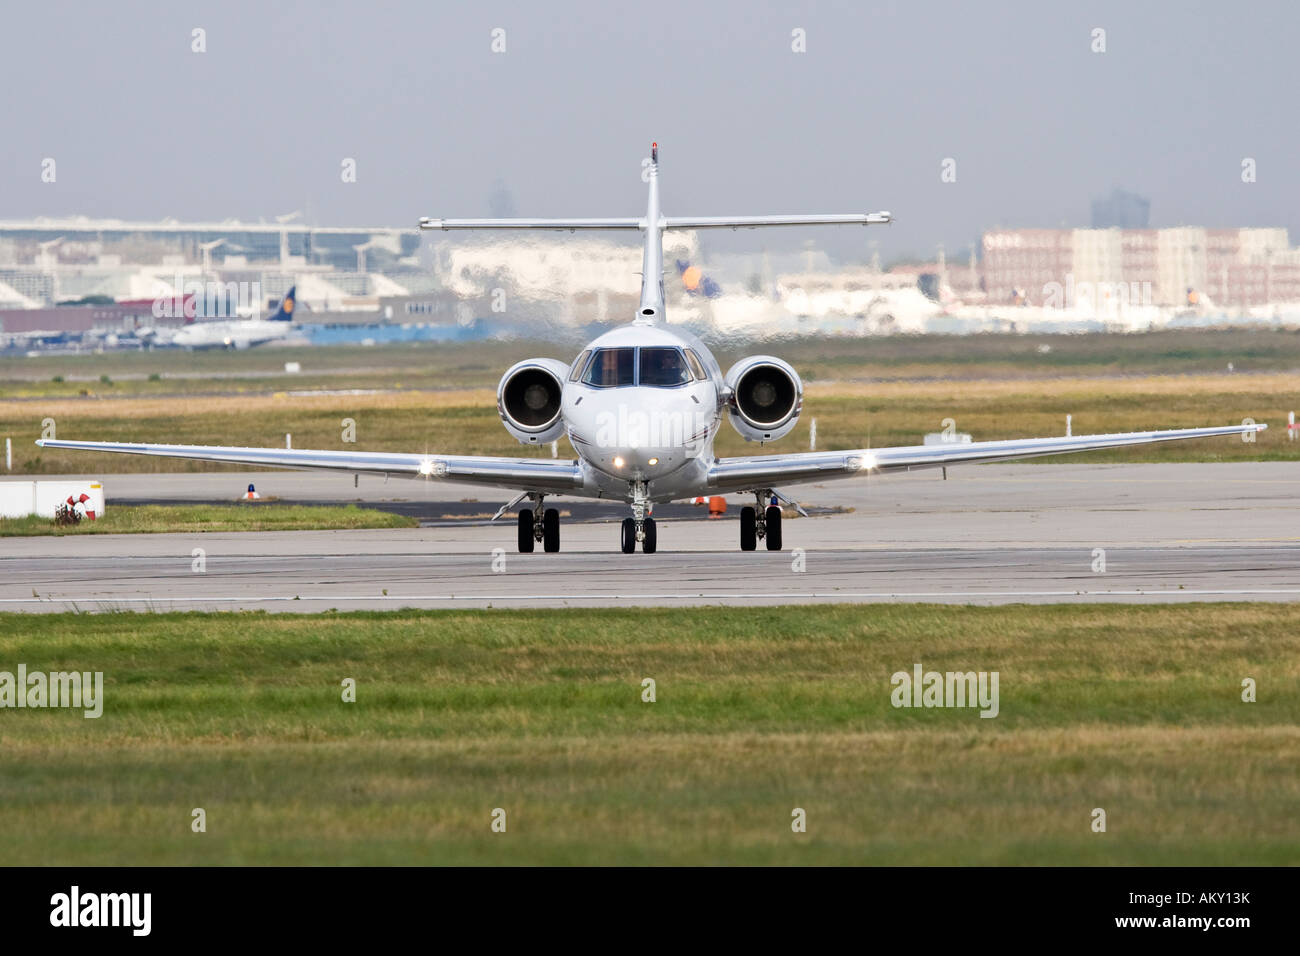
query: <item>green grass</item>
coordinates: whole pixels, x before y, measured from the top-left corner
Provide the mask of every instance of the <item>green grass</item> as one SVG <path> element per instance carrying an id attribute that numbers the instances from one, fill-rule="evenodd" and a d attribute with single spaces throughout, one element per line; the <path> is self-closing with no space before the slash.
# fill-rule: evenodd
<path id="1" fill-rule="evenodd" d="M 287 389 L 429 389 L 494 387 L 503 371 L 517 360 L 541 355 L 569 361 L 579 352 L 578 342 L 514 342 L 420 343 L 304 348 L 273 346 L 239 352 L 197 351 L 112 352 L 76 355 L 0 356 L 0 400 L 88 396 L 99 397 L 265 393 Z M 723 370 L 740 357 L 761 352 L 786 357 L 808 382 L 845 381 L 1202 374 L 1224 372 L 1230 362 L 1241 373 L 1294 372 L 1300 368 L 1300 332 L 1237 328 L 1224 330 L 1189 329 L 1133 334 L 937 335 L 858 338 L 798 337 L 763 343 L 727 343 L 714 348 Z M 282 371 L 287 361 L 299 361 L 304 371 L 290 375 Z"/>
<path id="2" fill-rule="evenodd" d="M 370 347 L 343 346 L 306 349 L 299 347 L 268 347 L 236 352 L 220 350 L 87 353 L 76 355 L 0 356 L 0 399 L 79 397 L 134 397 L 265 394 L 285 389 L 432 389 L 494 386 L 507 367 L 521 359 L 544 354 L 569 360 L 579 352 L 575 345 L 521 341 L 466 343 L 403 343 Z M 285 373 L 285 362 L 300 362 L 301 373 Z"/>
<path id="3" fill-rule="evenodd" d="M 175 505 L 111 506 L 96 521 L 83 520 L 77 525 L 57 526 L 49 519 L 37 517 L 17 518 L 0 518 L 0 537 L 51 535 L 252 531 L 325 530 L 419 527 L 416 518 L 354 506 L 308 506 L 250 502 L 227 505 Z"/>
<path id="4" fill-rule="evenodd" d="M 61 710 L 0 710 L 0 863 L 110 864 L 115 863 L 697 863 L 1298 864 L 1300 849 L 1300 605 L 1221 605 L 962 608 L 918 605 L 676 610 L 458 611 L 296 615 L 0 615 L 0 670 L 102 670 L 106 684 L 103 718 Z M 1002 714 L 990 721 L 969 710 L 901 710 L 890 706 L 890 674 L 920 662 L 929 670 L 999 670 Z M 508 833 L 492 834 L 489 816 L 497 806 L 507 810 Z M 207 810 L 208 833 L 189 832 L 192 808 Z M 1258 681 L 1259 702 L 1240 702 L 1242 678 Z M 1108 833 L 1089 831 L 1094 807 L 1107 809 Z M 357 682 L 357 703 L 343 703 L 339 685 L 348 676 Z M 806 835 L 789 830 L 795 806 L 809 814 Z M 657 681 L 657 702 L 643 703 L 641 681 Z"/>

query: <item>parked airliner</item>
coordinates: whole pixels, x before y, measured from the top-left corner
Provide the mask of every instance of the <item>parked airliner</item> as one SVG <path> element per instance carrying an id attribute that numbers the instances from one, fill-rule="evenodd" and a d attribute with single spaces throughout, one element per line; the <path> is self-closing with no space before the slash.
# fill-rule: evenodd
<path id="1" fill-rule="evenodd" d="M 193 322 L 176 331 L 169 344 L 191 350 L 213 348 L 236 349 L 242 350 L 257 345 L 286 338 L 293 331 L 292 318 L 296 302 L 296 289 L 291 287 L 274 313 L 266 319 L 254 318 Z"/>
<path id="2" fill-rule="evenodd" d="M 658 548 L 654 504 L 706 495 L 754 494 L 755 504 L 740 511 L 740 549 L 782 549 L 781 502 L 799 507 L 782 489 L 792 485 L 970 463 L 999 461 L 1177 440 L 1239 435 L 1265 429 L 1263 424 L 720 458 L 713 454 L 713 440 L 725 419 L 747 440 L 764 443 L 782 438 L 794 428 L 802 409 L 803 385 L 793 366 L 775 356 L 757 355 L 741 359 L 724 373 L 707 347 L 693 335 L 665 325 L 662 231 L 834 224 L 874 225 L 890 223 L 891 213 L 709 217 L 663 215 L 660 210 L 658 146 L 653 144 L 646 170 L 648 201 L 645 217 L 569 219 L 421 219 L 422 230 L 639 230 L 644 238 L 640 302 L 632 322 L 595 338 L 571 363 L 545 357 L 521 361 L 506 371 L 497 389 L 498 412 L 507 431 L 522 444 L 540 446 L 566 435 L 579 456 L 572 460 L 87 441 L 40 439 L 41 446 L 277 467 L 408 476 L 505 488 L 519 493 L 496 514 L 497 518 L 526 501 L 518 511 L 518 549 L 530 553 L 539 542 L 547 553 L 560 550 L 559 510 L 544 504 L 553 495 L 624 501 L 631 509 L 621 528 L 621 551 L 653 553 Z"/>

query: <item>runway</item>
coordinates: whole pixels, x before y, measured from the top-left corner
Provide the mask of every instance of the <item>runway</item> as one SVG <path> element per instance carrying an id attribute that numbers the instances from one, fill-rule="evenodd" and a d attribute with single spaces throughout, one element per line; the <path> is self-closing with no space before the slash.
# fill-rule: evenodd
<path id="1" fill-rule="evenodd" d="M 110 501 L 232 499 L 251 479 L 262 493 L 300 502 L 354 500 L 374 505 L 411 505 L 432 526 L 400 531 L 295 532 L 0 538 L 0 609 L 17 611 L 246 609 L 304 611 L 446 607 L 681 606 L 709 604 L 761 606 L 779 603 L 909 601 L 982 604 L 1109 601 L 1300 600 L 1300 526 L 1295 509 L 1300 483 L 1294 463 L 1150 465 L 989 465 L 950 470 L 947 482 L 935 472 L 789 489 L 809 505 L 849 512 L 786 520 L 784 552 L 739 552 L 736 512 L 747 500 L 733 496 L 726 519 L 708 520 L 687 505 L 660 512 L 659 553 L 624 555 L 617 548 L 620 507 L 554 500 L 587 520 L 565 522 L 560 554 L 517 554 L 512 520 L 489 525 L 483 518 L 511 496 L 481 489 L 392 480 L 298 473 L 102 476 Z"/>

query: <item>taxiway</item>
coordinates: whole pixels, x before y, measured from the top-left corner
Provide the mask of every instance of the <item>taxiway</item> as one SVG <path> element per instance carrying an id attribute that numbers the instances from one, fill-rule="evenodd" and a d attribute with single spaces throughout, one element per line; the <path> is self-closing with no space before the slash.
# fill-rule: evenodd
<path id="1" fill-rule="evenodd" d="M 617 550 L 619 505 L 550 499 L 575 515 L 563 525 L 561 554 L 517 554 L 513 520 L 485 521 L 503 501 L 480 488 L 373 478 L 287 472 L 102 476 L 111 507 L 138 501 L 233 500 L 251 480 L 262 494 L 293 502 L 354 502 L 415 512 L 428 526 L 409 530 L 74 536 L 0 539 L 0 610 L 241 609 L 309 611 L 422 607 L 526 607 L 925 601 L 977 603 L 1300 599 L 1300 524 L 1295 511 L 1300 475 L 1294 463 L 1123 465 L 985 465 L 950 470 L 947 482 L 934 472 L 791 489 L 808 505 L 842 512 L 786 520 L 784 552 L 739 552 L 737 510 L 747 500 L 732 496 L 726 518 L 708 519 L 689 504 L 660 509 L 659 553 L 624 555 Z M 194 548 L 203 549 L 203 572 L 194 571 Z"/>

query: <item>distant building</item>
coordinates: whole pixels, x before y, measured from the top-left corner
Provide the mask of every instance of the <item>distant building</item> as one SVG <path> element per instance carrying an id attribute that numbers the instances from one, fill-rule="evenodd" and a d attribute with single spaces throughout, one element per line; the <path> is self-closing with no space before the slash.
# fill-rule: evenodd
<path id="1" fill-rule="evenodd" d="M 1115 188 L 1109 197 L 1093 200 L 1091 206 L 1091 228 L 1096 229 L 1120 228 L 1125 229 L 1146 229 L 1149 225 L 1150 202 L 1140 195 Z"/>
<path id="2" fill-rule="evenodd" d="M 1073 239 L 1071 230 L 1036 229 L 999 229 L 985 233 L 982 240 L 985 285 L 989 304 L 1040 304 L 1043 286 L 1053 282 L 1060 283 L 1073 267 Z"/>
<path id="3" fill-rule="evenodd" d="M 185 323 L 184 316 L 156 318 L 153 314 L 151 304 L 80 305 L 51 307 L 36 309 L 0 309 L 0 334 L 21 334 L 39 331 L 57 331 L 79 333 L 94 331 L 125 333 L 152 327 L 177 327 Z"/>
<path id="4" fill-rule="evenodd" d="M 370 287 L 384 284 L 370 275 L 426 273 L 418 260 L 420 237 L 414 228 L 309 226 L 301 223 L 179 222 L 172 220 L 137 222 L 79 217 L 43 218 L 0 221 L 0 307 L 51 306 L 89 296 L 106 296 L 119 301 L 157 295 L 159 282 L 169 283 L 177 276 L 238 277 L 239 282 L 259 280 L 268 295 L 282 295 L 301 273 L 318 275 L 352 295 L 395 294 L 396 289 Z"/>
<path id="5" fill-rule="evenodd" d="M 1094 299 L 1114 294 L 1127 295 L 1129 304 L 1181 307 L 1257 307 L 1271 303 L 1300 303 L 1300 249 L 1291 249 L 1286 228 L 1208 229 L 1200 226 L 1161 229 L 999 229 L 986 232 L 982 238 L 984 274 L 989 303 L 1048 304 L 1053 290 L 1084 290 Z"/>

